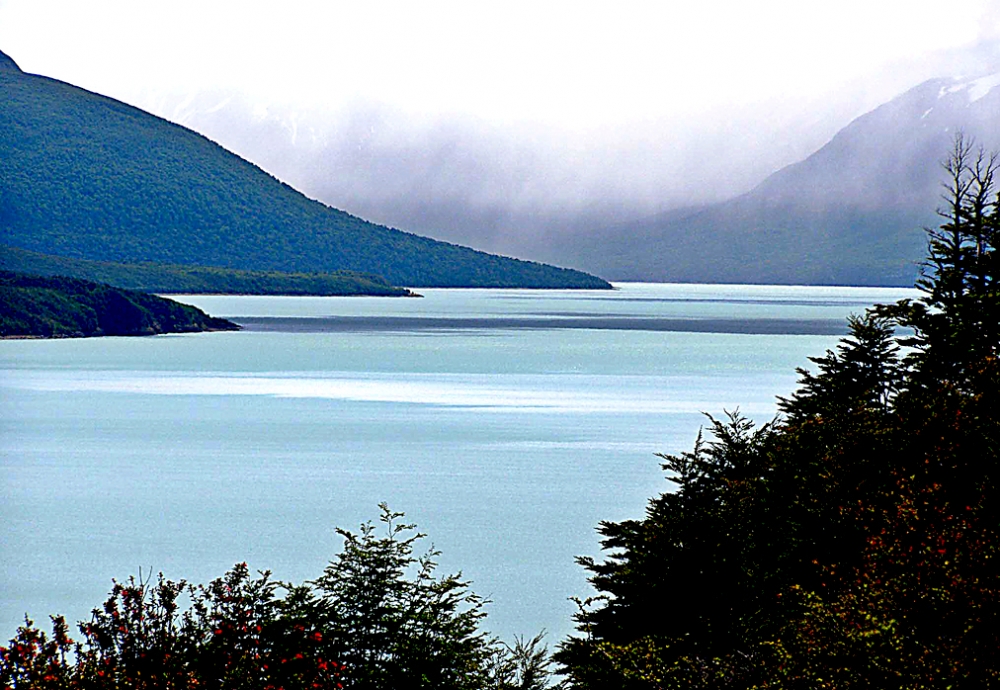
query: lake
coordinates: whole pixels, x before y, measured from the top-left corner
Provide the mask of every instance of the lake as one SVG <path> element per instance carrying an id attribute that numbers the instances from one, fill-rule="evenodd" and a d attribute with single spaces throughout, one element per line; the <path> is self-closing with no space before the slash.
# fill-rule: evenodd
<path id="1" fill-rule="evenodd" d="M 476 592 L 491 599 L 485 627 L 505 638 L 546 629 L 553 643 L 572 631 L 570 596 L 588 594 L 585 575 L 573 557 L 598 554 L 597 522 L 642 517 L 647 499 L 669 489 L 654 453 L 687 451 L 708 414 L 736 408 L 761 423 L 776 414 L 776 397 L 794 390 L 797 367 L 835 345 L 849 313 L 914 294 L 910 289 L 624 284 L 611 291 L 424 290 L 423 299 L 187 296 L 176 298 L 247 325 L 243 332 L 124 338 L 0 342 L 0 636 L 6 641 L 27 612 L 38 622 L 55 612 L 79 621 L 104 600 L 112 581 L 153 569 L 173 579 L 207 582 L 241 560 L 295 583 L 317 576 L 342 544 L 334 529 L 377 519 L 379 501 L 406 514 L 441 552 L 440 572 L 462 571 Z"/>

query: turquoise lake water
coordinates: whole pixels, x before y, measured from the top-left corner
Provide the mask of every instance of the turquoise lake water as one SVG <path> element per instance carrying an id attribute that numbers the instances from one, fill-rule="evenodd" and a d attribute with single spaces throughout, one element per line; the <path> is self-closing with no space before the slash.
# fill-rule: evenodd
<path id="1" fill-rule="evenodd" d="M 296 583 L 316 576 L 341 546 L 333 527 L 353 528 L 378 516 L 379 501 L 406 514 L 441 552 L 441 572 L 462 571 L 476 592 L 491 599 L 486 627 L 505 638 L 546 629 L 553 643 L 572 631 L 570 596 L 587 596 L 586 578 L 573 557 L 600 553 L 595 528 L 599 521 L 642 517 L 647 498 L 669 489 L 654 453 L 688 450 L 705 417 L 736 408 L 758 421 L 768 421 L 776 412 L 775 397 L 794 390 L 796 367 L 836 344 L 847 314 L 913 294 L 898 289 L 624 284 L 611 291 L 426 290 L 424 299 L 182 296 L 178 299 L 246 324 L 244 332 L 128 338 L 0 342 L 0 638 L 9 639 L 26 612 L 38 622 L 55 612 L 79 621 L 104 600 L 112 579 L 152 570 L 203 583 L 241 561 Z"/>

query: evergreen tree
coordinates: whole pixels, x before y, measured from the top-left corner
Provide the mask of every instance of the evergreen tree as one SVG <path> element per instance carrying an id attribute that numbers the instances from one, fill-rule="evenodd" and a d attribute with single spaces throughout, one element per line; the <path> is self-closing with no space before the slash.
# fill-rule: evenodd
<path id="1" fill-rule="evenodd" d="M 310 594 L 302 598 L 301 615 L 322 627 L 330 657 L 342 660 L 347 687 L 368 689 L 419 688 L 486 688 L 485 663 L 491 652 L 492 641 L 479 629 L 484 603 L 458 575 L 439 577 L 435 574 L 437 551 L 431 550 L 422 555 L 414 555 L 414 546 L 425 536 L 414 531 L 416 526 L 400 522 L 403 514 L 392 512 L 382 503 L 380 520 L 388 533 L 380 538 L 371 522 L 362 525 L 360 535 L 338 528 L 345 541 L 344 548 L 310 586 Z"/>
<path id="2" fill-rule="evenodd" d="M 944 166 L 947 176 L 945 206 L 938 210 L 944 221 L 938 229 L 928 229 L 928 257 L 916 286 L 924 294 L 916 301 L 905 300 L 879 310 L 903 326 L 913 329 L 914 335 L 901 343 L 916 349 L 909 361 L 926 382 L 946 381 L 959 386 L 964 384 L 986 358 L 997 356 L 1000 342 L 1000 288 L 997 284 L 997 249 L 1000 238 L 999 191 L 995 187 L 1000 158 L 997 153 L 990 154 L 959 134 Z"/>
<path id="3" fill-rule="evenodd" d="M 816 373 L 800 370 L 799 390 L 780 402 L 781 418 L 758 429 L 735 414 L 727 422 L 711 421 L 709 441 L 699 436 L 692 452 L 663 459 L 677 490 L 651 500 L 644 520 L 600 524 L 606 559 L 580 559 L 601 596 L 580 604 L 577 635 L 563 642 L 556 656 L 572 688 L 979 688 L 1000 685 L 1000 465 L 999 399 L 1000 294 L 995 283 L 999 212 L 995 180 L 999 159 L 959 137 L 945 165 L 948 192 L 941 228 L 928 231 L 928 257 L 916 300 L 905 300 L 849 319 L 850 335 L 833 351 L 812 359 Z M 910 350 L 900 361 L 900 345 Z"/>

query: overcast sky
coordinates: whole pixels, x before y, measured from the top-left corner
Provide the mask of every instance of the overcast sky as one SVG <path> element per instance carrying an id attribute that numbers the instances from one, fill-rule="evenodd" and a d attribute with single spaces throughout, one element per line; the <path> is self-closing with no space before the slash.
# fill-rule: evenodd
<path id="1" fill-rule="evenodd" d="M 357 131 L 357 112 L 390 112 L 397 131 L 390 150 L 421 146 L 420 137 L 443 123 L 466 122 L 463 137 L 511 138 L 541 169 L 549 164 L 548 182 L 531 187 L 546 194 L 578 174 L 583 197 L 599 187 L 672 203 L 724 176 L 715 196 L 742 192 L 774 169 L 808 155 L 850 120 L 928 78 L 996 70 L 1000 64 L 1000 0 L 718 0 L 642 2 L 442 1 L 222 0 L 0 0 L 0 46 L 27 71 L 53 77 L 154 110 L 169 118 L 186 94 L 222 90 L 282 112 L 304 111 L 330 128 L 351 120 Z M 308 187 L 313 178 L 289 164 L 274 173 Z M 267 167 L 266 155 L 252 150 L 240 152 Z M 559 168 L 556 158 L 571 160 L 572 174 Z M 272 168 L 286 165 L 275 153 Z"/>
<path id="2" fill-rule="evenodd" d="M 946 53 L 1000 37 L 1000 2 L 993 0 L 843 0 L 837 2 L 716 0 L 693 2 L 546 2 L 542 1 L 462 2 L 289 0 L 262 2 L 250 0 L 0 0 L 0 43 L 26 70 L 60 78 L 109 94 L 133 94 L 151 81 L 166 88 L 234 87 L 280 101 L 342 107 L 354 101 L 386 102 L 420 115 L 465 111 L 498 123 L 529 120 L 573 128 L 610 127 L 653 119 L 679 122 L 707 116 L 714 119 L 730 107 L 794 107 L 794 102 L 833 99 L 840 92 L 861 90 L 890 96 L 947 59 Z"/>

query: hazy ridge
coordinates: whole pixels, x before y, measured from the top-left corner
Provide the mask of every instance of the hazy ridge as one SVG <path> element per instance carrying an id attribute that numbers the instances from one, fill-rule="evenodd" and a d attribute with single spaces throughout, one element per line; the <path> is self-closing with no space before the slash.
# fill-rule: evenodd
<path id="1" fill-rule="evenodd" d="M 614 184 L 598 185 L 591 160 L 602 150 L 559 149 L 550 138 L 519 131 L 506 140 L 470 121 L 409 129 L 398 116 L 375 109 L 328 125 L 314 114 L 278 104 L 261 105 L 233 93 L 191 93 L 180 103 L 161 98 L 156 109 L 205 132 L 218 133 L 239 150 L 327 201 L 443 239 L 584 269 L 615 280 L 890 285 L 911 285 L 924 250 L 922 227 L 936 225 L 941 161 L 958 129 L 992 147 L 1000 144 L 1000 100 L 995 73 L 968 78 L 930 79 L 852 121 L 807 157 L 772 173 L 747 193 L 724 175 L 688 190 L 689 200 L 672 187 L 659 190 L 661 213 L 646 209 L 657 195 L 641 173 L 655 174 L 656 162 L 640 157 L 621 159 L 609 149 L 601 173 L 618 184 L 636 177 L 631 205 Z M 790 143 L 779 138 L 746 142 L 762 161 L 771 160 Z M 708 148 L 716 157 L 732 157 L 733 176 L 747 152 Z M 681 161 L 694 178 L 705 161 Z M 579 156 L 574 178 L 564 157 Z M 689 146 L 681 132 L 674 148 Z"/>

